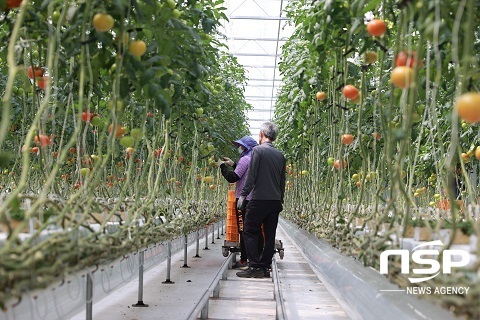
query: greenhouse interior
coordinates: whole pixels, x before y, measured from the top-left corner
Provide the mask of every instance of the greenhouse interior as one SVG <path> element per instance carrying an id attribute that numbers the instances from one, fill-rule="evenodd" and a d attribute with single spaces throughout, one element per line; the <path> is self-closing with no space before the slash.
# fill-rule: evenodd
<path id="1" fill-rule="evenodd" d="M 480 0 L 0 0 L 0 270 L 0 320 L 49 319 L 376 319 L 480 319 L 480 125 Z M 273 169 L 261 161 L 266 140 L 285 161 L 280 169 L 281 209 L 272 236 L 264 220 L 259 252 L 247 244 L 258 204 L 272 199 L 253 197 L 263 175 L 272 174 L 273 170 L 244 172 L 247 186 L 236 188 L 223 171 L 238 169 L 241 158 Z M 255 254 L 268 253 L 273 249 L 272 263 L 254 278 Z M 253 189 L 248 206 L 240 208 L 245 196 L 238 195 L 250 185 Z M 256 141 L 253 149 L 238 141 L 242 137 Z M 271 124 L 278 129 L 278 138 L 264 128 Z M 245 245 L 248 262 L 240 255 Z"/>

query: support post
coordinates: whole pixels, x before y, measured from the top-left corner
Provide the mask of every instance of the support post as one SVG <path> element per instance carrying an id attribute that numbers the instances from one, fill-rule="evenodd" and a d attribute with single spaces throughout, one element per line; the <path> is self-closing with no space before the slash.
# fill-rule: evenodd
<path id="1" fill-rule="evenodd" d="M 209 306 L 208 300 L 203 308 L 202 308 L 200 316 L 200 319 L 208 319 L 208 304 Z"/>
<path id="2" fill-rule="evenodd" d="M 148 307 L 148 304 L 144 304 L 143 299 L 143 284 L 144 264 L 144 251 L 140 251 L 139 254 L 139 277 L 138 296 L 138 301 L 137 303 L 132 305 L 134 307 Z"/>
<path id="3" fill-rule="evenodd" d="M 92 320 L 93 318 L 93 314 L 92 310 L 93 304 L 93 283 L 92 274 L 87 272 L 86 277 L 86 320 Z"/>
<path id="4" fill-rule="evenodd" d="M 182 268 L 189 268 L 188 264 L 187 266 L 187 261 L 188 257 L 187 259 L 188 242 L 188 236 L 187 233 L 184 237 L 184 266 L 183 264 Z"/>
<path id="5" fill-rule="evenodd" d="M 221 225 L 221 235 L 224 235 L 224 219 L 222 219 L 221 222 L 222 222 Z"/>
<path id="6" fill-rule="evenodd" d="M 161 283 L 166 284 L 173 284 L 174 282 L 170 280 L 171 266 L 171 243 L 170 240 L 167 244 L 167 276 L 165 281 Z"/>
<path id="7" fill-rule="evenodd" d="M 208 226 L 206 226 L 205 229 L 205 246 L 204 250 L 209 250 L 208 245 L 208 235 L 209 229 L 208 231 Z"/>
<path id="8" fill-rule="evenodd" d="M 217 239 L 220 239 L 220 222 L 218 222 L 217 225 Z"/>
<path id="9" fill-rule="evenodd" d="M 212 242 L 210 243 L 215 244 L 214 240 L 215 234 L 215 223 L 213 223 L 212 226 Z"/>
<path id="10" fill-rule="evenodd" d="M 200 236 L 199 234 L 199 230 L 197 230 L 196 235 L 196 255 L 193 257 L 198 258 L 202 258 L 199 255 L 199 245 L 200 239 L 199 241 Z"/>

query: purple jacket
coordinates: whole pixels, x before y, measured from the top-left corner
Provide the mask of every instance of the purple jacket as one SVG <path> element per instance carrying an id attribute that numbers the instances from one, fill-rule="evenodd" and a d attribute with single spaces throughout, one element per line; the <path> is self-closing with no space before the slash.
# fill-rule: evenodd
<path id="1" fill-rule="evenodd" d="M 241 145 L 245 148 L 244 152 L 240 156 L 238 162 L 233 166 L 234 170 L 232 172 L 228 169 L 227 165 L 223 164 L 220 166 L 222 174 L 228 182 L 232 183 L 236 182 L 235 194 L 236 198 L 240 198 L 240 193 L 243 188 L 245 184 L 248 173 L 248 169 L 250 164 L 251 156 L 251 152 L 254 147 L 257 146 L 257 142 L 253 138 L 249 136 L 245 136 L 240 139 L 232 142 L 237 146 Z M 245 199 L 250 200 L 251 195 L 248 195 Z"/>

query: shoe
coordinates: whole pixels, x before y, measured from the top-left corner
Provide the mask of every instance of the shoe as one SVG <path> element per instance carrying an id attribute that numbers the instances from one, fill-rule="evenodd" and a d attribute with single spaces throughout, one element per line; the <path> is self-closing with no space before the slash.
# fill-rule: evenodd
<path id="1" fill-rule="evenodd" d="M 270 278 L 270 270 L 268 269 L 264 269 L 264 278 Z"/>
<path id="2" fill-rule="evenodd" d="M 248 265 L 246 261 L 242 262 L 242 260 L 238 261 L 232 266 L 232 269 L 238 269 L 243 267 L 247 267 Z"/>
<path id="3" fill-rule="evenodd" d="M 238 277 L 247 278 L 264 278 L 264 269 L 262 268 L 254 268 L 250 267 L 250 268 L 244 271 L 237 272 L 236 274 Z"/>

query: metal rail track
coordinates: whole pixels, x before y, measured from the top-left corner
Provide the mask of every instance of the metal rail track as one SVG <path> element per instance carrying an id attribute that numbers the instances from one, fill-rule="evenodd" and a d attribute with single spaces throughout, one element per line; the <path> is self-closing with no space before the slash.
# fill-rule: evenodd
<path id="1" fill-rule="evenodd" d="M 188 320 L 201 319 L 209 319 L 209 302 L 220 297 L 221 290 L 220 281 L 228 281 L 228 277 L 227 275 L 229 270 L 232 266 L 236 253 L 230 253 L 223 263 L 209 286 L 199 300 L 195 307 L 187 318 Z M 275 319 L 280 320 L 287 320 L 284 301 L 279 281 L 278 270 L 275 255 L 272 261 L 272 275 L 271 279 L 273 283 L 273 295 L 272 299 L 275 303 Z M 248 279 L 243 278 L 241 279 L 236 279 L 237 282 L 241 282 L 243 286 L 254 286 L 256 283 L 248 283 Z M 249 297 L 241 299 L 241 297 L 235 300 L 251 300 Z M 231 303 L 227 300 L 221 303 Z"/>

